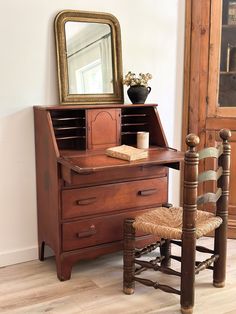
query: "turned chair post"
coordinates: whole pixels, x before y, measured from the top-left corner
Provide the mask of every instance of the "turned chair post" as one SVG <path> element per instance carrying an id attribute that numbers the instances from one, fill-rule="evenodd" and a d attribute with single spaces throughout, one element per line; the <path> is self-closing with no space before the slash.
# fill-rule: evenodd
<path id="1" fill-rule="evenodd" d="M 182 313 L 191 313 L 194 303 L 194 293 L 195 271 L 195 262 L 196 240 L 195 232 L 196 230 L 196 223 L 197 199 L 198 177 L 198 168 L 199 158 L 198 154 L 195 150 L 195 148 L 199 143 L 199 138 L 193 134 L 189 134 L 186 139 L 186 143 L 189 148 L 185 154 L 184 177 L 184 185 L 183 192 L 184 190 L 183 201 L 183 216 L 182 239 L 182 250 L 181 273 L 182 273 L 181 280 L 181 309 Z"/>
<path id="2" fill-rule="evenodd" d="M 163 242 L 165 243 L 161 244 L 160 249 L 161 256 L 165 257 L 164 258 L 161 262 L 161 265 L 167 267 L 171 266 L 171 257 L 170 259 L 171 253 L 171 243 L 170 239 L 160 239 L 165 241 Z M 171 208 L 173 205 L 171 203 L 166 203 L 161 205 L 164 207 L 169 208 Z"/>
<path id="3" fill-rule="evenodd" d="M 218 182 L 218 187 L 222 188 L 222 195 L 219 199 L 216 204 L 216 215 L 222 218 L 223 221 L 219 228 L 215 229 L 215 241 L 214 248 L 215 254 L 218 254 L 219 256 L 218 260 L 214 263 L 213 279 L 213 283 L 215 287 L 224 287 L 225 283 L 226 271 L 226 266 L 227 244 L 227 237 L 228 215 L 228 210 L 229 188 L 230 164 L 230 153 L 231 149 L 230 145 L 228 141 L 231 136 L 231 132 L 228 130 L 220 130 L 220 136 L 223 142 L 223 152 L 219 159 L 219 166 L 221 166 L 223 170 L 222 175 Z"/>
<path id="4" fill-rule="evenodd" d="M 164 266 L 169 267 L 171 264 L 171 257 L 170 259 L 171 253 L 171 241 L 168 239 L 160 239 L 165 241 L 164 242 L 160 247 L 160 252 L 162 257 L 163 255 L 164 259 L 161 261 L 161 265 Z"/>
<path id="5" fill-rule="evenodd" d="M 124 250 L 123 255 L 124 253 L 123 264 L 123 292 L 126 294 L 134 294 L 135 282 L 134 278 L 135 270 L 135 230 L 133 226 L 134 219 L 125 219 L 124 224 Z"/>

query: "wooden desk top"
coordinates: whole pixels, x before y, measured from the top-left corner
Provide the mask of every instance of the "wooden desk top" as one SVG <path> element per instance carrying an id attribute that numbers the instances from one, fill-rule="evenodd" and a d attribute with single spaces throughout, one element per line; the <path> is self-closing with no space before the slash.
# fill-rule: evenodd
<path id="1" fill-rule="evenodd" d="M 103 109 L 112 108 L 132 108 L 151 107 L 156 107 L 159 105 L 157 104 L 149 104 L 145 103 L 145 104 L 106 104 L 86 105 L 74 105 L 76 104 L 70 105 L 64 105 L 44 106 L 35 106 L 33 107 L 39 110 L 61 110 L 59 111 L 68 110 L 89 109 L 98 109 L 105 108 Z"/>
<path id="2" fill-rule="evenodd" d="M 159 148 L 155 148 L 149 149 L 149 154 L 148 158 L 138 160 L 134 161 L 128 161 L 115 158 L 107 156 L 104 151 L 91 151 L 78 152 L 77 150 L 77 155 L 72 154 L 68 156 L 68 152 L 62 153 L 60 158 L 58 158 L 58 162 L 72 170 L 78 173 L 87 173 L 99 171 L 112 169 L 120 167 L 124 168 L 125 167 L 143 166 L 160 165 L 164 165 L 168 166 L 172 168 L 179 169 L 179 164 L 184 158 L 184 154 L 185 153 L 166 148 Z"/>

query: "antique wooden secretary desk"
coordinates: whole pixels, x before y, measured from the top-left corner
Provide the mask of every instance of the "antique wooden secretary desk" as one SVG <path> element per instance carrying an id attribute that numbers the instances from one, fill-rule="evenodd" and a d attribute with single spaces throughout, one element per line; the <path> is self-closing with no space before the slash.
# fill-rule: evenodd
<path id="1" fill-rule="evenodd" d="M 39 259 L 43 261 L 45 244 L 51 247 L 55 254 L 58 279 L 67 281 L 70 277 L 73 264 L 80 260 L 94 258 L 100 255 L 122 249 L 123 220 L 127 217 L 133 217 L 137 214 L 168 201 L 168 167 L 179 168 L 179 163 L 182 159 L 182 153 L 169 148 L 164 134 L 156 107 L 152 104 L 140 104 L 126 105 L 121 103 L 123 97 L 121 87 L 114 87 L 113 92 L 89 96 L 72 94 L 65 95 L 61 88 L 61 103 L 68 101 L 69 105 L 52 106 L 48 107 L 38 106 L 34 108 L 35 125 L 37 187 Z M 150 145 L 148 158 L 131 162 L 109 157 L 105 153 L 106 148 L 123 144 L 136 146 L 136 135 L 138 131 L 148 131 L 150 135 Z M 58 28 L 66 23 L 65 19 L 80 18 L 85 16 L 87 22 L 92 18 L 101 18 L 101 14 L 87 14 L 87 12 L 62 12 L 57 16 L 56 23 Z M 64 80 L 67 61 L 61 60 L 59 55 L 59 63 L 60 67 L 59 76 L 60 83 L 65 84 Z M 113 56 L 117 54 L 112 49 L 113 61 L 112 66 L 119 71 L 113 71 L 113 79 L 117 84 L 120 70 L 117 61 Z M 114 38 L 113 24 L 117 25 L 117 21 L 110 21 L 115 18 L 108 15 L 102 21 L 109 24 Z M 140 235 L 138 242 L 143 243 L 151 240 L 149 235 Z M 61 35 L 57 28 L 57 40 Z M 116 30 L 116 40 L 120 33 Z"/>

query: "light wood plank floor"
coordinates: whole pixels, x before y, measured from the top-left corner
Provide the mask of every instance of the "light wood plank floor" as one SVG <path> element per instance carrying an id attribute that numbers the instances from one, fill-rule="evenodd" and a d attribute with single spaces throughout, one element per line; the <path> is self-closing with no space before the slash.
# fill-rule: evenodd
<path id="1" fill-rule="evenodd" d="M 179 297 L 176 295 L 168 294 L 158 290 L 141 285 L 137 283 L 135 294 L 130 296 L 122 294 L 122 253 L 111 254 L 92 261 L 78 263 L 73 269 L 71 281 L 61 282 L 56 279 L 54 258 L 47 259 L 43 262 L 33 261 L 7 267 L 0 268 L 0 313 L 22 313 L 26 314 L 43 313 L 74 313 L 93 314 L 147 313 L 170 314 L 179 313 Z M 212 272 L 208 270 L 201 272 L 196 279 L 196 295 L 195 314 L 236 314 L 236 240 L 228 240 L 228 247 L 227 280 L 226 288 L 221 289 L 214 288 L 211 283 L 212 279 Z M 168 276 L 158 273 L 144 272 L 146 277 L 152 274 L 152 279 L 157 280 L 165 284 L 169 284 L 178 288 L 179 278 L 172 276 Z M 212 239 L 201 239 L 203 245 L 212 241 Z"/>

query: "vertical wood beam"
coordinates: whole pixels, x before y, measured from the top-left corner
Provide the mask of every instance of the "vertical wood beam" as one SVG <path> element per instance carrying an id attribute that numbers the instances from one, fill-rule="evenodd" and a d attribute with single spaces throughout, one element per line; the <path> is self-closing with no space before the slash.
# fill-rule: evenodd
<path id="1" fill-rule="evenodd" d="M 184 142 L 185 136 L 189 133 L 193 133 L 198 134 L 200 138 L 201 146 L 204 146 L 205 140 L 205 125 L 207 110 L 207 97 L 208 75 L 209 44 L 210 26 L 210 20 L 211 0 L 186 0 L 185 46 L 185 63 L 184 72 L 185 76 L 184 83 L 184 102 L 183 115 L 182 144 L 182 148 L 184 151 L 186 147 Z"/>
<path id="2" fill-rule="evenodd" d="M 208 106 L 208 90 L 209 48 L 211 12 L 211 6 L 212 0 L 186 0 L 186 10 L 185 33 L 185 41 L 184 84 L 184 94 L 183 115 L 182 119 L 183 123 L 182 128 L 182 150 L 186 151 L 185 139 L 187 134 L 194 133 L 198 135 L 200 139 L 199 149 L 204 148 L 206 141 L 206 136 L 205 132 L 206 128 L 206 121 Z M 183 187 L 181 184 L 181 205 L 182 203 Z M 203 171 L 204 164 L 201 164 L 199 170 Z M 181 183 L 183 178 L 183 172 L 181 169 Z"/>
<path id="3" fill-rule="evenodd" d="M 186 150 L 185 139 L 187 135 L 189 132 L 188 124 L 189 124 L 188 118 L 189 114 L 189 108 L 188 104 L 189 104 L 190 82 L 190 74 L 191 52 L 191 34 L 192 12 L 192 0 L 188 1 L 189 0 L 186 0 L 185 5 L 185 38 L 184 59 L 184 80 L 183 101 L 183 105 L 182 126 L 182 145 L 181 145 L 183 150 Z"/>

